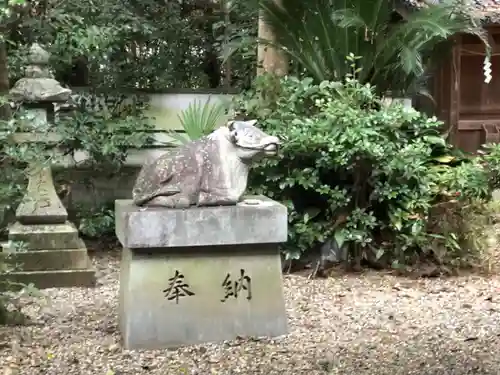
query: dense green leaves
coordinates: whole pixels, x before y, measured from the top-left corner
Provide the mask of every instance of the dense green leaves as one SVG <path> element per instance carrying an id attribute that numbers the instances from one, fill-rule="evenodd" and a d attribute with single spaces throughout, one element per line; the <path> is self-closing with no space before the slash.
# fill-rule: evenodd
<path id="1" fill-rule="evenodd" d="M 223 2 L 213 2 L 209 0 L 188 0 L 176 2 L 120 0 L 63 2 L 49 0 L 44 2 L 28 2 L 23 6 L 10 6 L 8 15 L 3 15 L 4 35 L 9 43 L 9 59 L 11 67 L 11 82 L 19 79 L 25 58 L 25 50 L 32 42 L 39 42 L 52 53 L 52 65 L 59 80 L 72 86 L 90 86 L 102 88 L 163 90 L 167 88 L 187 88 L 192 89 L 223 86 L 224 80 L 236 87 L 249 81 L 248 76 L 254 73 L 254 46 L 247 46 L 245 55 L 235 56 L 232 66 L 232 77 L 228 76 L 218 57 L 222 42 L 243 35 L 256 35 L 257 18 L 253 16 L 256 10 L 243 1 L 231 2 L 230 14 L 223 7 Z"/>
<path id="2" fill-rule="evenodd" d="M 237 100 L 236 106 L 250 117 L 259 119 L 266 131 L 284 138 L 282 153 L 279 158 L 263 161 L 250 177 L 253 192 L 267 195 L 284 203 L 289 209 L 290 234 L 286 249 L 289 256 L 294 257 L 298 252 L 309 250 L 331 238 L 335 239 L 339 247 L 349 247 L 351 256 L 357 260 L 366 259 L 387 264 L 408 262 L 417 254 L 438 257 L 444 248 L 446 256 L 465 245 L 465 233 L 469 232 L 463 220 L 442 232 L 439 209 L 446 206 L 446 212 L 459 214 L 474 201 L 487 201 L 496 182 L 492 176 L 498 176 L 498 166 L 486 168 L 486 159 L 470 159 L 462 157 L 451 148 L 440 133 L 442 123 L 413 110 L 395 104 L 387 107 L 382 104 L 373 87 L 361 83 L 350 74 L 343 79 L 343 83 L 327 81 L 316 84 L 310 79 L 261 77 L 252 89 Z M 489 156 L 489 164 L 498 165 L 498 156 Z"/>
<path id="3" fill-rule="evenodd" d="M 80 102 L 76 107 L 71 115 L 62 118 L 54 124 L 53 130 L 61 135 L 61 141 L 58 145 L 59 149 L 68 154 L 72 155 L 77 151 L 85 151 L 88 157 L 85 163 L 95 168 L 110 168 L 116 172 L 124 164 L 130 149 L 138 149 L 153 143 L 153 127 L 144 113 L 150 104 L 140 96 L 107 95 L 98 97 L 101 101 L 92 101 L 95 95 L 80 93 Z"/>

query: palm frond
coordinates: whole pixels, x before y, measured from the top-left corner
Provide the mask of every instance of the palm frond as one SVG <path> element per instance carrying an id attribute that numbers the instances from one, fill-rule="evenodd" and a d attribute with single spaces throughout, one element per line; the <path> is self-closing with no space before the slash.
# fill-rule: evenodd
<path id="1" fill-rule="evenodd" d="M 351 53 L 359 57 L 357 63 L 362 69 L 357 79 L 376 85 L 380 91 L 395 89 L 406 91 L 402 84 L 409 84 L 425 72 L 425 60 L 435 52 L 435 48 L 456 33 L 467 33 L 479 36 L 489 52 L 489 46 L 487 34 L 477 21 L 469 14 L 463 10 L 458 0 L 453 0 L 413 12 L 403 21 L 395 24 L 390 20 L 393 11 L 393 0 L 282 0 L 278 3 L 274 0 L 253 0 L 258 2 L 263 22 L 274 32 L 275 40 L 271 41 L 256 39 L 258 43 L 281 49 L 287 54 L 297 70 L 318 81 L 342 79 L 351 69 L 345 58 Z M 232 41 L 232 52 L 237 43 Z"/>
<path id="2" fill-rule="evenodd" d="M 446 4 L 433 6 L 411 14 L 404 22 L 392 27 L 388 33 L 378 40 L 377 53 L 374 60 L 375 73 L 372 79 L 378 84 L 396 71 L 401 71 L 409 76 L 417 76 L 423 74 L 424 70 L 423 61 L 423 55 L 429 56 L 435 51 L 435 47 L 457 33 L 462 32 L 481 34 L 481 28 L 475 26 L 472 20 L 468 16 L 455 12 L 455 7 Z M 391 68 L 392 73 L 386 69 Z"/>
<path id="3" fill-rule="evenodd" d="M 196 100 L 189 104 L 189 106 L 178 115 L 179 120 L 185 133 L 187 138 L 173 131 L 169 132 L 170 136 L 180 142 L 185 143 L 191 140 L 195 140 L 209 134 L 216 129 L 227 108 L 227 102 L 210 103 L 211 99 L 210 97 L 204 104 L 200 100 Z"/>

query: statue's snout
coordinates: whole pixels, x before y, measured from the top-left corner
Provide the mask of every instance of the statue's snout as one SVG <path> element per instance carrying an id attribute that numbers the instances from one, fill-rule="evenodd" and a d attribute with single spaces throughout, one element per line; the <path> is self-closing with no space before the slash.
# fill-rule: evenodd
<path id="1" fill-rule="evenodd" d="M 278 137 L 274 136 L 266 136 L 262 143 L 265 144 L 271 144 L 280 145 L 282 144 L 280 139 Z"/>
<path id="2" fill-rule="evenodd" d="M 276 153 L 278 151 L 279 147 L 281 144 L 281 142 L 279 138 L 275 136 L 270 136 L 266 137 L 263 143 L 265 145 L 264 147 L 264 151 L 272 153 Z"/>
<path id="3" fill-rule="evenodd" d="M 270 137 L 273 142 L 274 143 L 278 145 L 281 145 L 282 144 L 280 139 L 279 138 L 275 136 L 272 136 Z"/>

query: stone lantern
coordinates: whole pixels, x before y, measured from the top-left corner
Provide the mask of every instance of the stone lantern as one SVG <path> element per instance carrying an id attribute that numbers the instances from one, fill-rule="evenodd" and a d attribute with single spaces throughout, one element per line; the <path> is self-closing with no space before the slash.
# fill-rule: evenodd
<path id="1" fill-rule="evenodd" d="M 68 221 L 68 213 L 57 194 L 55 189 L 50 165 L 41 163 L 29 166 L 28 172 L 29 180 L 27 190 L 16 212 L 16 222 L 9 229 L 9 240 L 25 242 L 27 251 L 14 254 L 22 266 L 22 271 L 17 271 L 9 274 L 9 278 L 14 278 L 17 282 L 32 283 L 39 288 L 73 286 L 90 286 L 95 284 L 95 273 L 91 265 L 84 242 L 79 237 L 78 231 L 74 224 Z M 17 142 L 53 142 L 58 136 L 49 129 L 54 120 L 54 103 L 65 103 L 70 98 L 71 90 L 62 87 L 53 77 L 49 70 L 49 53 L 36 43 L 30 48 L 29 63 L 25 70 L 25 77 L 16 82 L 10 93 L 11 99 L 21 104 L 33 119 L 28 137 L 17 137 Z"/>

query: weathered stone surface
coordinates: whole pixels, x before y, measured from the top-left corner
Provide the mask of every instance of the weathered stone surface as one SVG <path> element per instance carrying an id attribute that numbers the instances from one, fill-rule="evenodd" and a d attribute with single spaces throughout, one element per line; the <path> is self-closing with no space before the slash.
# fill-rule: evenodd
<path id="1" fill-rule="evenodd" d="M 492 198 L 495 200 L 500 200 L 500 189 L 495 189 L 492 193 Z"/>
<path id="2" fill-rule="evenodd" d="M 154 207 L 140 208 L 135 205 L 129 200 L 116 200 L 115 205 L 116 234 L 123 247 L 132 248 L 151 248 L 182 247 L 268 243 L 279 243 L 287 241 L 287 228 L 288 224 L 286 207 L 263 196 L 247 197 L 261 202 L 257 205 L 248 205 L 243 202 L 233 206 L 207 207 L 192 207 L 186 210 L 170 209 Z"/>
<path id="3" fill-rule="evenodd" d="M 28 65 L 25 69 L 25 76 L 16 82 L 14 86 L 10 91 L 11 98 L 16 101 L 32 103 L 49 102 L 64 102 L 68 100 L 72 90 L 62 87 L 53 77 L 49 70 L 48 66 L 50 54 L 37 44 L 33 44 L 28 55 Z"/>
<path id="4" fill-rule="evenodd" d="M 50 167 L 46 167 L 40 168 L 34 168 L 30 174 L 27 191 L 21 203 L 16 210 L 16 218 L 23 224 L 65 224 L 68 214 L 57 194 L 54 187 L 52 175 Z"/>
<path id="5" fill-rule="evenodd" d="M 8 260 L 9 264 L 16 266 L 16 268 L 25 271 L 61 270 L 71 270 L 86 269 L 89 265 L 89 258 L 87 253 L 87 249 L 84 247 L 80 249 L 52 250 L 42 250 L 11 253 L 4 252 L 0 253 L 0 257 L 4 257 Z"/>
<path id="6" fill-rule="evenodd" d="M 287 240 L 287 212 L 286 207 L 265 197 L 256 196 L 234 206 L 210 207 L 196 207 L 183 210 L 153 207 L 139 208 L 129 200 L 116 202 L 116 232 L 124 248 L 122 258 L 120 280 L 120 326 L 125 348 L 130 349 L 155 349 L 232 339 L 238 336 L 278 336 L 287 333 L 287 321 L 283 294 L 280 253 L 277 245 Z"/>
<path id="7" fill-rule="evenodd" d="M 13 252 L 8 243 L 3 243 L 0 255 L 12 269 L 8 274 L 1 275 L 0 281 L 8 281 L 27 285 L 31 283 L 36 287 L 40 289 L 56 287 L 90 287 L 95 286 L 96 281 L 95 270 L 90 259 L 89 259 L 85 245 L 81 239 L 78 239 L 79 248 L 73 249 L 47 250 L 40 250 L 20 252 Z"/>
<path id="8" fill-rule="evenodd" d="M 123 251 L 120 278 L 120 301 L 119 318 L 124 347 L 128 349 L 157 349 L 234 339 L 238 336 L 279 336 L 287 333 L 287 319 L 283 295 L 280 258 L 277 245 L 255 245 L 215 247 L 192 249 L 187 254 L 185 248 L 171 249 L 175 252 L 149 254 L 125 248 Z M 239 289 L 237 296 L 225 296 L 239 280 L 244 288 Z M 177 286 L 167 291 L 176 272 L 180 273 Z M 241 269 L 250 279 L 241 277 Z"/>
<path id="9" fill-rule="evenodd" d="M 37 43 L 34 43 L 31 47 L 27 58 L 27 62 L 30 64 L 35 65 L 42 65 L 40 66 L 48 65 L 50 60 L 50 54 Z"/>
<path id="10" fill-rule="evenodd" d="M 166 153 L 151 162 L 147 162 L 140 171 L 132 193 L 134 203 L 140 206 L 158 206 L 172 208 L 186 208 L 193 205 L 204 206 L 233 205 L 239 202 L 246 189 L 250 162 L 265 155 L 273 155 L 277 153 L 280 142 L 278 138 L 265 133 L 254 126 L 256 121 L 231 121 L 227 127 L 221 127 L 207 136 Z"/>
<path id="11" fill-rule="evenodd" d="M 10 91 L 10 96 L 14 101 L 33 102 L 55 102 L 68 100 L 71 93 L 71 90 L 64 88 L 55 80 L 51 78 L 22 78 L 16 82 L 14 86 Z"/>
<path id="12" fill-rule="evenodd" d="M 53 132 L 40 133 L 34 132 L 22 132 L 20 133 L 16 133 L 12 135 L 13 141 L 17 143 L 30 142 L 43 142 L 47 144 L 55 144 L 61 142 L 63 138 L 60 134 Z"/>
<path id="13" fill-rule="evenodd" d="M 78 231 L 74 224 L 67 222 L 63 224 L 37 225 L 24 225 L 18 222 L 17 222 L 10 226 L 8 237 L 10 241 L 20 241 L 25 242 L 28 250 L 47 250 L 70 249 L 78 249 L 84 247 L 83 242 L 79 237 Z"/>
<path id="14" fill-rule="evenodd" d="M 8 280 L 12 282 L 21 283 L 27 285 L 31 283 L 38 289 L 73 287 L 94 287 L 96 283 L 95 270 L 89 267 L 85 269 L 73 270 L 55 270 L 33 271 L 18 271 L 3 275 L 0 276 L 0 281 L 4 281 Z"/>
<path id="15" fill-rule="evenodd" d="M 42 137 L 46 135 L 50 130 L 51 126 L 48 121 L 48 112 L 53 109 L 53 105 L 51 103 L 43 106 L 39 103 L 34 109 L 33 107 L 26 111 L 25 116 L 23 120 L 20 124 L 20 130 L 29 132 L 32 136 L 29 138 L 42 140 Z M 16 138 L 14 135 L 14 141 Z"/>

